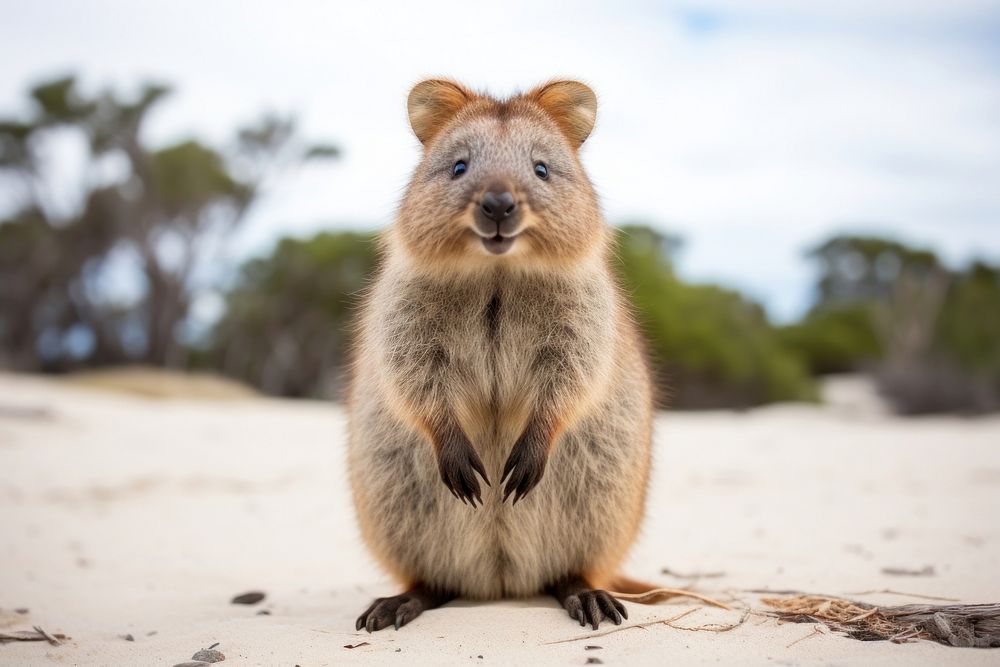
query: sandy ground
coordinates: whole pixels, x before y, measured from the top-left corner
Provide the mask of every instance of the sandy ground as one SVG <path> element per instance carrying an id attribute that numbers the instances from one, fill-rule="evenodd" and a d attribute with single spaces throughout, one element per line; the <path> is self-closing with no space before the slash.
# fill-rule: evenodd
<path id="1" fill-rule="evenodd" d="M 60 647 L 37 642 L 0 645 L 2 665 L 174 665 L 217 641 L 228 665 L 455 664 L 584 664 L 595 657 L 607 665 L 727 662 L 746 664 L 1000 664 L 1000 650 L 956 649 L 925 642 L 897 645 L 813 633 L 813 627 L 756 617 L 728 633 L 693 631 L 657 625 L 591 638 L 548 598 L 486 604 L 454 603 L 424 615 L 399 632 L 355 633 L 354 619 L 374 597 L 395 592 L 391 583 L 373 566 L 357 536 L 345 478 L 342 411 L 329 404 L 248 399 L 195 401 L 124 396 L 37 378 L 0 375 L 0 632 L 39 626 L 72 637 Z M 777 406 L 744 413 L 663 414 L 658 420 L 656 462 L 645 529 L 625 569 L 631 575 L 760 606 L 747 588 L 797 589 L 896 604 L 922 601 L 905 595 L 863 593 L 885 589 L 978 602 L 1000 602 L 1000 419 L 900 419 L 887 416 L 856 382 L 834 385 L 831 406 Z M 736 621 L 741 614 L 676 601 L 658 606 L 629 605 L 629 626 L 697 609 L 675 625 L 688 627 Z M 231 596 L 250 590 L 264 590 L 268 598 L 254 607 L 231 605 Z M 883 567 L 919 569 L 932 565 L 934 576 L 906 577 L 883 574 Z M 692 579 L 662 573 L 663 568 L 682 574 L 719 574 Z"/>

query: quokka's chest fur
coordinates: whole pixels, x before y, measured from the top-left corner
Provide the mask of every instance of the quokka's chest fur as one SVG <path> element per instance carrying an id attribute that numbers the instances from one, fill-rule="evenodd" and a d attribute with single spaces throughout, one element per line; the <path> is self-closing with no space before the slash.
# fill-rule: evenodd
<path id="1" fill-rule="evenodd" d="M 382 280 L 381 289 L 387 290 L 378 326 L 381 367 L 387 381 L 400 387 L 403 392 L 443 392 L 438 398 L 454 407 L 459 422 L 471 440 L 485 447 L 492 442 L 510 444 L 524 426 L 532 406 L 541 394 L 559 390 L 551 375 L 585 375 L 598 380 L 581 389 L 582 397 L 599 394 L 613 359 L 616 309 L 613 288 L 601 273 L 562 279 L 540 276 L 519 276 L 499 272 L 476 280 L 439 282 L 429 279 Z"/>

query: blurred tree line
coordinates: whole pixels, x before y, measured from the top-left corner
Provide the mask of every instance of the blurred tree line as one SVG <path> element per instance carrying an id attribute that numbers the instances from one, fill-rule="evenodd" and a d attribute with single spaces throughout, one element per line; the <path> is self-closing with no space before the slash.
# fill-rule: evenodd
<path id="1" fill-rule="evenodd" d="M 374 234 L 357 232 L 323 233 L 304 239 L 281 239 L 270 254 L 247 261 L 232 275 L 216 267 L 220 249 L 273 181 L 291 166 L 310 159 L 337 157 L 336 147 L 303 141 L 290 119 L 270 116 L 240 131 L 225 145 L 213 146 L 191 139 L 165 146 L 149 146 L 142 133 L 150 113 L 169 91 L 150 84 L 129 98 L 109 90 L 88 96 L 71 76 L 41 84 L 30 91 L 30 113 L 0 123 L 0 368 L 52 372 L 129 363 L 217 370 L 275 395 L 332 397 L 340 393 L 354 305 L 378 261 Z M 945 267 L 934 253 L 885 239 L 837 236 L 809 253 L 818 270 L 815 305 L 797 324 L 773 326 L 761 306 L 733 290 L 684 282 L 673 270 L 679 241 L 642 224 L 620 227 L 615 264 L 645 332 L 662 403 L 681 408 L 746 407 L 776 401 L 817 399 L 816 377 L 829 373 L 862 371 L 873 374 L 883 392 L 902 413 L 1000 410 L 1000 270 L 982 262 L 957 271 Z M 207 329 L 192 312 L 199 294 L 225 286 L 223 315 Z M 82 153 L 80 172 L 70 184 L 56 162 L 56 146 L 68 144 Z"/>
<path id="2" fill-rule="evenodd" d="M 151 112 L 170 93 L 166 86 L 147 84 L 132 97 L 109 91 L 88 95 L 71 76 L 45 82 L 31 89 L 29 113 L 20 118 L 0 119 L 0 308 L 0 365 L 13 369 L 55 371 L 85 366 L 140 362 L 158 366 L 187 364 L 186 325 L 194 296 L 211 278 L 212 262 L 224 242 L 242 222 L 268 182 L 289 165 L 306 159 L 336 157 L 336 147 L 306 144 L 297 136 L 292 120 L 271 115 L 239 131 L 226 146 L 214 147 L 190 138 L 167 146 L 149 146 L 142 135 Z M 78 157 L 78 173 L 68 172 Z"/>
<path id="3" fill-rule="evenodd" d="M 931 250 L 912 248 L 888 239 L 837 235 L 809 253 L 820 268 L 817 302 L 800 323 L 780 329 L 782 342 L 806 360 L 813 374 L 860 370 L 872 373 L 881 391 L 899 412 L 913 414 L 936 412 L 986 412 L 1000 409 L 1000 268 L 979 261 L 959 270 L 948 269 Z"/>
<path id="4" fill-rule="evenodd" d="M 662 405 L 680 408 L 748 407 L 771 402 L 817 399 L 816 377 L 829 373 L 866 372 L 874 376 L 883 394 L 903 413 L 952 411 L 980 412 L 1000 409 L 1000 270 L 978 262 L 960 271 L 947 270 L 933 253 L 884 239 L 843 236 L 832 238 L 808 253 L 819 269 L 816 304 L 798 323 L 778 327 L 770 323 L 762 307 L 738 292 L 711 285 L 689 284 L 675 275 L 672 261 L 681 242 L 644 225 L 624 225 L 618 229 L 615 265 L 644 330 Z M 273 393 L 294 396 L 337 395 L 349 345 L 352 308 L 378 262 L 375 235 L 343 232 L 280 241 L 271 255 L 245 263 L 204 358 L 205 364 Z"/>

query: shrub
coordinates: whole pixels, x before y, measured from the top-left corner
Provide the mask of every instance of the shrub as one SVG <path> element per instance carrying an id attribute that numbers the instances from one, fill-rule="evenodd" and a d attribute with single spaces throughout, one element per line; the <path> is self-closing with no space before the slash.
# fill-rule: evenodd
<path id="1" fill-rule="evenodd" d="M 645 227 L 628 226 L 618 233 L 617 266 L 647 338 L 656 379 L 664 403 L 681 408 L 746 407 L 775 401 L 816 399 L 815 387 L 799 357 L 785 347 L 760 306 L 737 292 L 714 286 L 687 284 L 675 276 L 669 260 L 669 252 L 676 243 Z"/>
<path id="2" fill-rule="evenodd" d="M 869 368 L 883 355 L 882 344 L 873 324 L 874 310 L 871 304 L 859 302 L 833 305 L 812 309 L 800 322 L 779 328 L 779 338 L 789 349 L 793 350 L 804 360 L 812 374 L 819 375 L 857 371 Z"/>

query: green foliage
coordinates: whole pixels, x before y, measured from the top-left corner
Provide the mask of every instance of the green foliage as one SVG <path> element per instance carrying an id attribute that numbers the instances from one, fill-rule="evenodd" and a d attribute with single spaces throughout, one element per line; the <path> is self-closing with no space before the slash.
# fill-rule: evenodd
<path id="1" fill-rule="evenodd" d="M 992 376 L 1000 389 L 1000 269 L 977 262 L 966 271 L 955 275 L 938 319 L 936 337 L 936 344 L 939 350 L 952 356 L 961 366 L 970 371 Z"/>
<path id="2" fill-rule="evenodd" d="M 287 238 L 279 242 L 271 255 L 247 262 L 242 268 L 236 286 L 227 296 L 227 310 L 212 336 L 210 363 L 270 393 L 295 396 L 336 395 L 339 376 L 347 358 L 353 309 L 359 294 L 376 265 L 376 242 L 373 234 L 342 232 L 320 234 L 305 240 Z"/>
<path id="3" fill-rule="evenodd" d="M 799 357 L 784 347 L 761 307 L 736 292 L 713 286 L 691 285 L 678 279 L 671 268 L 668 253 L 677 244 L 648 228 L 629 226 L 622 228 L 618 236 L 617 265 L 647 338 L 664 402 L 677 407 L 742 407 L 783 400 L 815 400 L 815 389 Z"/>
<path id="4" fill-rule="evenodd" d="M 74 76 L 68 76 L 41 83 L 32 88 L 30 94 L 41 113 L 40 119 L 48 123 L 70 123 L 85 117 L 93 108 L 93 104 L 81 99 L 76 86 L 76 80 Z"/>
<path id="5" fill-rule="evenodd" d="M 150 161 L 151 179 L 156 195 L 166 214 L 171 217 L 187 214 L 195 214 L 206 206 L 227 201 L 237 205 L 249 199 L 252 189 L 249 185 L 236 181 L 219 153 L 195 141 L 190 140 L 153 152 Z"/>
<path id="6" fill-rule="evenodd" d="M 882 356 L 882 346 L 874 326 L 874 310 L 870 304 L 860 303 L 844 303 L 813 309 L 799 322 L 779 329 L 779 337 L 788 348 L 794 350 L 808 365 L 810 372 L 815 375 L 856 371 L 865 369 Z"/>

